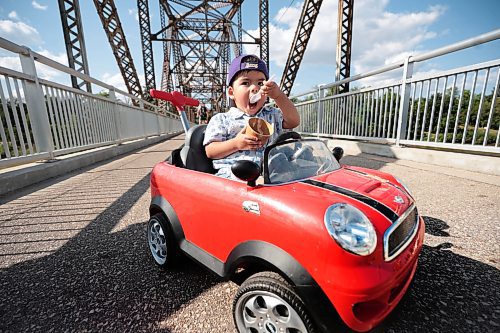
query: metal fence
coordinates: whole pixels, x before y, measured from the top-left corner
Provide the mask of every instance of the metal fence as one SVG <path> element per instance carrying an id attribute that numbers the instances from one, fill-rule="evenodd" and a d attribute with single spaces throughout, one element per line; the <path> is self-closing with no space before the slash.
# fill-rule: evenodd
<path id="1" fill-rule="evenodd" d="M 409 57 L 402 61 L 334 83 L 319 86 L 316 90 L 292 97 L 295 101 L 301 117 L 301 124 L 297 129 L 300 133 L 374 142 L 443 148 L 499 154 L 500 118 L 499 77 L 500 73 L 500 59 L 425 76 L 413 75 L 414 64 L 473 46 L 499 39 L 500 29 L 486 34 L 421 55 Z M 47 159 L 52 159 L 57 156 L 151 136 L 182 131 L 182 125 L 178 115 L 167 111 L 45 57 L 0 37 L 0 50 L 10 52 L 18 57 L 21 70 L 17 71 L 11 68 L 0 67 L 0 168 Z M 48 66 L 52 70 L 78 77 L 90 83 L 95 87 L 109 91 L 109 96 L 94 94 L 39 78 L 36 64 Z M 395 73 L 402 78 L 377 86 L 358 89 L 354 88 L 348 93 L 334 95 L 336 86 L 346 82 L 354 83 L 386 73 Z"/>
<path id="2" fill-rule="evenodd" d="M 179 116 L 88 76 L 80 73 L 32 51 L 4 39 L 0 37 L 0 50 L 7 51 L 19 57 L 21 72 L 10 68 L 0 67 L 0 168 L 47 159 L 62 155 L 126 141 L 182 131 L 182 126 Z M 37 74 L 37 65 L 44 65 L 57 72 L 77 76 L 93 85 L 93 87 L 107 92 L 103 94 L 94 94 L 40 78 Z"/>
<path id="3" fill-rule="evenodd" d="M 297 130 L 302 133 L 330 137 L 402 145 L 431 147 L 474 152 L 499 153 L 500 119 L 499 79 L 500 71 L 500 59 L 424 76 L 413 73 L 414 64 L 463 49 L 495 40 L 500 38 L 500 29 L 486 34 L 424 54 L 410 57 L 394 64 L 327 85 L 322 85 L 316 90 L 292 97 L 295 102 L 301 116 L 301 124 Z M 384 80 L 388 83 L 373 87 L 352 89 L 349 93 L 335 95 L 335 88 L 344 82 L 358 83 L 367 78 L 376 79 L 379 74 L 389 74 L 398 75 L 400 79 Z"/>

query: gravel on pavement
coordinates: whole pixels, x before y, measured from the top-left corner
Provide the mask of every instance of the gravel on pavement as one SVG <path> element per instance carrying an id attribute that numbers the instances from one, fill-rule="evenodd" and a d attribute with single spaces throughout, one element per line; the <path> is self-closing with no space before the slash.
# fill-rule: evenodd
<path id="1" fill-rule="evenodd" d="M 35 185 L 0 198 L 0 332 L 168 332 L 177 333 L 236 332 L 231 313 L 232 299 L 238 287 L 233 283 L 222 281 L 202 267 L 189 261 L 174 271 L 163 271 L 154 264 L 150 256 L 145 237 L 149 202 L 149 176 L 153 165 L 165 159 L 184 142 L 180 137 Z M 500 332 L 500 183 L 497 178 L 463 172 L 451 168 L 435 167 L 419 163 L 404 163 L 391 159 L 362 154 L 358 156 L 345 156 L 342 163 L 372 168 L 393 174 L 404 181 L 413 192 L 420 212 L 426 223 L 426 239 L 413 284 L 396 310 L 373 332 Z"/>

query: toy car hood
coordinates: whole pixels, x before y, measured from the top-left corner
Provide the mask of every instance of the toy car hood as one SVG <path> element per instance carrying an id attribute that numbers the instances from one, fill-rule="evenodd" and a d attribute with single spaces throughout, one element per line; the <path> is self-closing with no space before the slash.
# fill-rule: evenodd
<path id="1" fill-rule="evenodd" d="M 374 173 L 373 170 L 367 170 L 362 168 L 348 167 L 343 167 L 335 171 L 319 176 L 298 181 L 296 185 L 301 187 L 296 189 L 301 192 L 301 196 L 311 196 L 311 200 L 318 202 L 322 202 L 327 206 L 335 203 L 342 202 L 351 204 L 365 211 L 370 210 L 368 206 L 377 211 L 386 217 L 388 222 L 392 223 L 396 220 L 414 204 L 414 200 L 408 192 L 394 179 L 388 175 L 381 172 Z M 321 200 L 318 200 L 318 196 L 321 196 Z M 374 215 L 369 213 L 367 215 Z"/>

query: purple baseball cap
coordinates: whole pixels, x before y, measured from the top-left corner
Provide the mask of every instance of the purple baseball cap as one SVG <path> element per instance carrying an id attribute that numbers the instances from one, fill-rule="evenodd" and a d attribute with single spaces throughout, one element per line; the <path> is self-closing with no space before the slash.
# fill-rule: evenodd
<path id="1" fill-rule="evenodd" d="M 231 63 L 228 70 L 227 83 L 229 87 L 231 85 L 234 78 L 240 71 L 247 70 L 256 70 L 262 72 L 265 76 L 266 80 L 269 79 L 269 75 L 266 63 L 254 55 L 242 55 L 235 58 Z"/>

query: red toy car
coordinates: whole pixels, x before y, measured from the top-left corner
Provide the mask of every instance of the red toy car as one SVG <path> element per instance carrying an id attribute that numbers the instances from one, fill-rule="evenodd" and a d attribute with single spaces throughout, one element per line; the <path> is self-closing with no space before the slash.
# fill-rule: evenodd
<path id="1" fill-rule="evenodd" d="M 214 176 L 211 161 L 206 157 L 202 143 L 206 124 L 188 129 L 185 147 L 173 153 L 170 161 L 156 164 L 151 176 L 151 200 L 147 237 L 152 256 L 158 265 L 169 268 L 182 252 L 225 279 L 231 279 L 240 285 L 233 304 L 234 321 L 239 332 L 334 332 L 338 323 L 335 312 L 349 328 L 358 331 L 368 331 L 377 325 L 394 309 L 405 293 L 414 275 L 424 236 L 424 222 L 418 214 L 413 197 L 405 187 L 391 175 L 368 169 L 339 165 L 341 151 L 336 149 L 333 155 L 321 140 L 303 139 L 295 132 L 285 133 L 274 143 L 266 148 L 262 168 L 251 161 L 238 161 L 231 170 L 242 182 Z M 263 177 L 263 184 L 259 184 L 258 176 Z"/>

